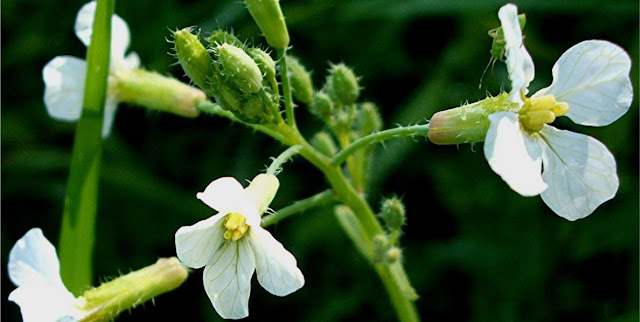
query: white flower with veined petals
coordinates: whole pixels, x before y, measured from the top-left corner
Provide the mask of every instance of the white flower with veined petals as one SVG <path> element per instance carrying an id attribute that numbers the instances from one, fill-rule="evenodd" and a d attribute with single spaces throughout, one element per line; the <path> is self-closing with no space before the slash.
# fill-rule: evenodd
<path id="1" fill-rule="evenodd" d="M 8 272 L 10 279 L 18 288 L 9 294 L 9 300 L 15 302 L 20 306 L 24 322 L 57 321 L 76 321 L 81 319 L 84 314 L 78 307 L 80 303 L 66 288 L 61 280 L 59 262 L 54 246 L 46 239 L 39 228 L 33 228 L 26 233 L 15 245 L 11 250 L 9 255 Z"/>
<path id="2" fill-rule="evenodd" d="M 175 234 L 176 251 L 179 259 L 191 268 L 200 268 L 206 265 L 203 276 L 205 290 L 215 309 L 221 317 L 228 319 L 239 319 L 248 316 L 248 306 L 251 278 L 255 269 L 260 284 L 269 292 L 278 296 L 285 296 L 304 286 L 304 278 L 297 265 L 295 257 L 289 252 L 267 231 L 260 226 L 260 217 L 274 197 L 279 185 L 278 179 L 274 175 L 259 174 L 245 190 L 235 178 L 224 177 L 211 182 L 202 193 L 198 193 L 196 197 L 219 213 L 191 226 L 181 227 Z"/>
<path id="3" fill-rule="evenodd" d="M 519 104 L 520 108 L 517 112 L 498 112 L 489 116 L 491 124 L 485 139 L 484 154 L 491 168 L 505 180 L 513 190 L 525 196 L 541 195 L 544 202 L 560 216 L 572 221 L 588 216 L 602 203 L 614 197 L 619 185 L 614 158 L 608 149 L 600 142 L 588 136 L 564 130 L 559 130 L 549 125 L 558 116 L 565 115 L 578 124 L 592 126 L 608 125 L 626 113 L 632 101 L 633 92 L 629 75 L 631 64 L 628 54 L 618 46 L 603 40 L 590 40 L 579 43 L 568 50 L 561 56 L 552 69 L 553 83 L 527 99 L 528 86 L 534 76 L 534 66 L 530 56 L 524 47 L 515 4 L 507 4 L 500 9 L 499 13 L 506 44 L 506 62 L 512 84 L 511 101 Z"/>
<path id="4" fill-rule="evenodd" d="M 43 79 L 45 83 L 45 89 L 44 100 L 48 114 L 54 119 L 71 122 L 79 120 L 82 110 L 87 65 L 85 60 L 71 56 L 57 56 L 47 63 L 43 69 Z M 130 70 L 140 67 L 140 62 L 138 55 L 134 52 L 125 57 L 125 52 L 129 45 L 130 39 L 129 28 L 123 19 L 114 14 L 112 20 L 110 67 L 109 84 L 112 78 L 119 70 Z M 96 7 L 96 2 L 92 1 L 84 5 L 79 11 L 76 19 L 75 28 L 76 35 L 87 47 L 90 43 Z M 117 96 L 108 89 L 104 110 L 104 119 L 102 131 L 103 137 L 109 136 L 118 103 Z"/>

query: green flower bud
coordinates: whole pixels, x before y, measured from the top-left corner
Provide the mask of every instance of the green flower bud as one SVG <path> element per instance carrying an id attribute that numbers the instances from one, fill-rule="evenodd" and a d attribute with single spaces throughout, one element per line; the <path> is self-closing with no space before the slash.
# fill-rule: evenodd
<path id="1" fill-rule="evenodd" d="M 185 28 L 174 32 L 174 46 L 178 60 L 186 74 L 197 86 L 209 93 L 212 85 L 210 80 L 214 79 L 215 69 L 215 64 L 209 53 L 198 38 L 198 36 L 193 34 L 191 28 Z"/>
<path id="2" fill-rule="evenodd" d="M 443 145 L 469 143 L 483 142 L 490 125 L 488 117 L 491 114 L 502 111 L 518 111 L 519 105 L 510 101 L 508 93 L 504 93 L 498 96 L 487 98 L 481 101 L 455 108 L 439 112 L 433 115 L 430 121 L 430 127 L 428 137 L 432 143 Z"/>
<path id="3" fill-rule="evenodd" d="M 401 260 L 402 256 L 402 252 L 400 248 L 396 247 L 392 247 L 386 252 L 385 257 L 385 261 L 388 263 L 393 263 L 398 261 Z"/>
<path id="4" fill-rule="evenodd" d="M 333 157 L 337 152 L 337 148 L 335 143 L 332 137 L 325 131 L 322 131 L 315 134 L 311 141 L 312 146 L 325 155 L 329 157 Z"/>
<path id="5" fill-rule="evenodd" d="M 331 67 L 329 76 L 326 84 L 329 95 L 337 102 L 347 105 L 354 103 L 359 96 L 360 89 L 357 78 L 352 69 L 343 64 L 338 64 Z"/>
<path id="6" fill-rule="evenodd" d="M 257 95 L 251 95 L 243 101 L 240 109 L 233 112 L 237 117 L 246 122 L 251 124 L 262 123 L 266 122 L 270 120 L 270 116 L 266 113 L 262 99 Z"/>
<path id="7" fill-rule="evenodd" d="M 310 74 L 300 62 L 297 58 L 291 56 L 287 56 L 287 61 L 288 65 L 287 68 L 290 75 L 291 85 L 293 92 L 294 97 L 299 101 L 303 103 L 308 104 L 312 102 L 314 92 L 311 78 Z"/>
<path id="8" fill-rule="evenodd" d="M 360 136 L 365 136 L 374 132 L 382 130 L 382 119 L 380 115 L 379 111 L 376 105 L 369 102 L 365 102 L 360 105 L 360 112 L 359 114 L 360 118 L 359 122 L 360 132 Z"/>
<path id="9" fill-rule="evenodd" d="M 262 50 L 258 48 L 251 48 L 246 51 L 253 59 L 256 63 L 267 81 L 272 91 L 276 96 L 279 95 L 279 91 L 278 84 L 276 78 L 276 66 L 275 62 L 269 54 Z"/>
<path id="10" fill-rule="evenodd" d="M 216 100 L 220 105 L 224 109 L 233 112 L 240 110 L 243 100 L 243 94 L 239 91 L 227 85 L 223 84 L 216 89 Z"/>
<path id="11" fill-rule="evenodd" d="M 188 277 L 188 269 L 176 257 L 170 258 L 161 258 L 154 264 L 130 273 L 105 283 L 96 288 L 85 291 L 79 299 L 85 303 L 82 309 L 88 313 L 81 321 L 109 321 L 115 319 L 120 313 L 143 303 L 157 296 L 175 289 L 181 285 Z"/>
<path id="12" fill-rule="evenodd" d="M 395 197 L 388 199 L 384 200 L 381 207 L 381 216 L 387 227 L 391 230 L 400 230 L 405 223 L 406 214 L 404 206 L 401 200 Z"/>
<path id="13" fill-rule="evenodd" d="M 289 37 L 283 14 L 278 0 L 245 0 L 245 3 L 249 12 L 259 27 L 270 46 L 279 49 L 285 49 L 289 43 Z"/>
<path id="14" fill-rule="evenodd" d="M 386 253 L 390 246 L 389 238 L 384 234 L 379 234 L 373 237 L 373 261 L 376 262 L 380 262 L 384 260 L 385 258 Z"/>
<path id="15" fill-rule="evenodd" d="M 330 119 L 333 114 L 334 108 L 334 104 L 331 98 L 324 92 L 316 92 L 313 97 L 312 104 L 309 106 L 312 113 L 326 121 Z"/>
<path id="16" fill-rule="evenodd" d="M 262 87 L 262 73 L 254 60 L 240 48 L 229 44 L 223 44 L 216 47 L 215 52 L 216 56 L 221 64 L 223 68 L 224 75 L 245 94 L 258 92 Z"/>
<path id="17" fill-rule="evenodd" d="M 216 30 L 211 33 L 211 35 L 207 38 L 207 42 L 212 46 L 216 46 L 224 44 L 229 44 L 241 48 L 243 47 L 243 43 L 236 37 L 232 34 L 223 30 Z"/>
<path id="18" fill-rule="evenodd" d="M 113 88 L 117 94 L 120 101 L 145 107 L 151 110 L 157 110 L 172 113 L 186 117 L 195 117 L 200 115 L 196 107 L 199 102 L 207 100 L 205 93 L 198 89 L 181 82 L 173 78 L 140 69 L 124 70 L 115 74 Z"/>

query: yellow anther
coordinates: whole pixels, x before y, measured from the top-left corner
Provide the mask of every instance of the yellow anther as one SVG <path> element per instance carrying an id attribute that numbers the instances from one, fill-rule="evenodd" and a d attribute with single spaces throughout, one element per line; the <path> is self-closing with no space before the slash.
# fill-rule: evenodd
<path id="1" fill-rule="evenodd" d="M 243 237 L 247 231 L 249 227 L 246 223 L 246 218 L 238 213 L 230 213 L 224 220 L 223 226 L 227 229 L 223 235 L 226 240 L 232 239 L 230 240 L 236 241 Z"/>
<path id="2" fill-rule="evenodd" d="M 524 104 L 519 113 L 519 118 L 522 125 L 528 130 L 536 132 L 541 130 L 545 124 L 552 123 L 556 117 L 567 114 L 569 110 L 569 106 L 567 103 L 557 102 L 553 95 L 544 95 L 542 96 L 536 97 L 524 100 Z"/>

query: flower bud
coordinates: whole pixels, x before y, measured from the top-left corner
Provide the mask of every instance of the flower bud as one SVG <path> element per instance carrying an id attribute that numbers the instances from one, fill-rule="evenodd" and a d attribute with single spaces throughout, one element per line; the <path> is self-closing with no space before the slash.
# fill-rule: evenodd
<path id="1" fill-rule="evenodd" d="M 113 82 L 113 89 L 120 101 L 145 107 L 151 110 L 156 110 L 173 113 L 185 117 L 195 117 L 199 115 L 196 105 L 200 102 L 206 100 L 206 94 L 198 89 L 181 82 L 173 78 L 140 69 L 122 70 L 115 75 L 115 82 Z"/>
<path id="2" fill-rule="evenodd" d="M 272 93 L 276 94 L 277 96 L 279 92 L 278 85 L 276 78 L 276 66 L 275 62 L 269 54 L 262 50 L 258 48 L 251 48 L 247 50 L 247 52 L 251 58 L 255 61 L 266 80 L 271 88 Z"/>
<path id="3" fill-rule="evenodd" d="M 216 94 L 215 98 L 218 103 L 224 109 L 233 112 L 237 111 L 241 109 L 243 94 L 239 91 L 225 84 L 221 84 L 216 90 Z"/>
<path id="4" fill-rule="evenodd" d="M 216 47 L 215 52 L 216 56 L 223 67 L 224 76 L 226 77 L 239 89 L 246 94 L 258 92 L 262 87 L 262 73 L 254 60 L 241 49 L 235 46 L 226 43 Z"/>
<path id="5" fill-rule="evenodd" d="M 373 261 L 376 262 L 380 262 L 384 260 L 385 258 L 386 253 L 390 246 L 389 240 L 387 236 L 384 234 L 379 234 L 373 237 Z"/>
<path id="6" fill-rule="evenodd" d="M 369 102 L 365 102 L 360 105 L 359 121 L 360 133 L 361 136 L 365 136 L 374 132 L 380 131 L 382 128 L 382 119 L 380 115 L 379 111 L 376 105 Z"/>
<path id="7" fill-rule="evenodd" d="M 315 134 L 311 141 L 312 146 L 325 155 L 329 157 L 333 157 L 337 152 L 337 148 L 335 143 L 332 137 L 325 131 L 322 131 Z"/>
<path id="8" fill-rule="evenodd" d="M 312 103 L 309 107 L 311 112 L 315 115 L 326 121 L 330 119 L 333 114 L 334 108 L 334 104 L 331 98 L 324 92 L 316 92 L 313 97 Z"/>
<path id="9" fill-rule="evenodd" d="M 223 30 L 216 30 L 211 33 L 211 35 L 207 38 L 207 42 L 212 46 L 216 46 L 224 44 L 229 44 L 241 48 L 243 47 L 243 43 L 236 37 L 232 34 Z"/>
<path id="10" fill-rule="evenodd" d="M 245 0 L 245 3 L 249 12 L 259 27 L 270 46 L 279 49 L 285 49 L 289 43 L 289 37 L 282 11 L 280 7 L 279 0 Z"/>
<path id="11" fill-rule="evenodd" d="M 173 290 L 180 286 L 188 277 L 188 270 L 176 257 L 170 258 L 161 258 L 154 264 L 115 279 L 85 292 L 79 299 L 85 302 L 83 309 L 88 313 L 81 321 L 109 321 L 114 319 L 122 312 L 145 302 L 159 295 Z"/>
<path id="12" fill-rule="evenodd" d="M 402 251 L 400 248 L 396 247 L 392 247 L 386 252 L 385 257 L 385 261 L 388 263 L 394 263 L 402 259 Z"/>
<path id="13" fill-rule="evenodd" d="M 381 216 L 386 226 L 391 230 L 400 230 L 405 223 L 406 217 L 405 209 L 403 204 L 401 200 L 395 197 L 388 199 L 384 200 L 381 207 Z"/>
<path id="14" fill-rule="evenodd" d="M 276 176 L 268 174 L 259 174 L 253 179 L 249 185 L 245 190 L 249 195 L 258 207 L 260 214 L 263 214 L 268 208 L 276 194 L 279 187 L 279 181 Z"/>
<path id="15" fill-rule="evenodd" d="M 518 104 L 510 101 L 508 92 L 495 97 L 490 97 L 478 102 L 447 110 L 441 111 L 433 115 L 430 121 L 430 127 L 428 137 L 432 143 L 443 145 L 469 143 L 483 142 L 490 125 L 488 117 L 491 114 L 502 111 L 515 111 L 519 108 Z"/>
<path id="16" fill-rule="evenodd" d="M 295 98 L 299 101 L 303 103 L 308 104 L 312 102 L 314 92 L 311 78 L 310 74 L 300 62 L 297 58 L 291 56 L 287 56 L 287 62 L 288 64 L 287 69 L 290 74 L 291 86 L 293 90 L 293 94 Z"/>
<path id="17" fill-rule="evenodd" d="M 215 64 L 209 53 L 198 38 L 198 36 L 193 34 L 190 28 L 185 28 L 174 32 L 174 44 L 177 57 L 180 64 L 188 77 L 199 87 L 209 94 L 211 87 L 211 81 L 215 72 Z"/>
<path id="18" fill-rule="evenodd" d="M 357 78 L 352 69 L 343 64 L 338 64 L 331 67 L 329 76 L 326 84 L 329 95 L 337 102 L 347 105 L 354 103 L 357 99 L 359 95 L 360 89 Z"/>

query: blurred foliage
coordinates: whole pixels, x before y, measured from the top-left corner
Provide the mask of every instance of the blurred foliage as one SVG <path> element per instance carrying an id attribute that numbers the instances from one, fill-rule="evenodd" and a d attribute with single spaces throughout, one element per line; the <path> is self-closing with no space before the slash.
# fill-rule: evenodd
<path id="1" fill-rule="evenodd" d="M 402 240 L 407 271 L 421 297 L 417 304 L 423 319 L 435 321 L 597 321 L 601 320 L 638 321 L 638 1 L 603 1 L 516 1 L 520 11 L 527 14 L 526 43 L 538 70 L 531 92 L 550 84 L 552 63 L 569 47 L 585 39 L 607 39 L 624 47 L 633 59 L 634 101 L 628 114 L 606 128 L 584 128 L 562 119 L 557 126 L 592 135 L 606 144 L 616 157 L 621 184 L 617 196 L 585 219 L 570 223 L 552 213 L 538 197 L 526 198 L 516 194 L 487 166 L 481 146 L 437 147 L 421 140 L 391 141 L 378 150 L 372 176 L 375 189 L 369 194 L 372 204 L 378 206 L 382 195 L 400 194 L 406 205 L 409 220 Z M 362 78 L 364 98 L 380 104 L 387 127 L 428 119 L 436 111 L 479 99 L 509 87 L 504 64 L 499 63 L 484 76 L 482 89 L 477 86 L 488 59 L 491 42 L 486 31 L 499 25 L 497 11 L 503 1 L 428 0 L 312 0 L 281 2 L 290 30 L 294 54 L 311 70 L 317 87 L 323 82 L 329 61 L 349 63 Z M 95 255 L 97 282 L 175 254 L 173 235 L 178 228 L 212 215 L 212 211 L 194 196 L 216 177 L 231 175 L 241 180 L 250 179 L 284 148 L 271 140 L 225 120 L 207 117 L 191 120 L 120 105 L 112 135 L 105 143 Z M 2 233 L 2 268 L 12 244 L 30 228 L 39 225 L 51 241 L 57 242 L 74 126 L 49 119 L 43 106 L 41 68 L 56 55 L 84 56 L 85 49 L 72 32 L 75 16 L 83 1 L 6 0 L 2 2 Z M 371 267 L 358 255 L 336 223 L 330 209 L 321 209 L 291 218 L 269 230 L 296 256 L 307 281 L 303 289 L 282 299 L 271 295 L 253 283 L 249 320 L 391 320 L 394 316 L 386 295 Z M 195 25 L 207 32 L 220 26 L 256 43 L 264 43 L 244 7 L 236 1 L 118 1 L 115 11 L 128 22 L 132 33 L 131 50 L 138 52 L 145 67 L 165 74 L 184 75 L 168 54 L 170 29 Z M 118 321 L 163 320 L 197 321 L 218 319 L 202 288 L 201 270 L 196 270 L 182 287 L 124 315 Z M 272 205 L 274 210 L 327 188 L 316 169 L 297 158 L 281 172 L 281 190 Z M 13 287 L 4 272 L 2 276 L 2 318 L 18 320 L 19 308 L 5 299 Z M 321 126 L 302 108 L 297 109 L 301 130 L 309 137 Z"/>

